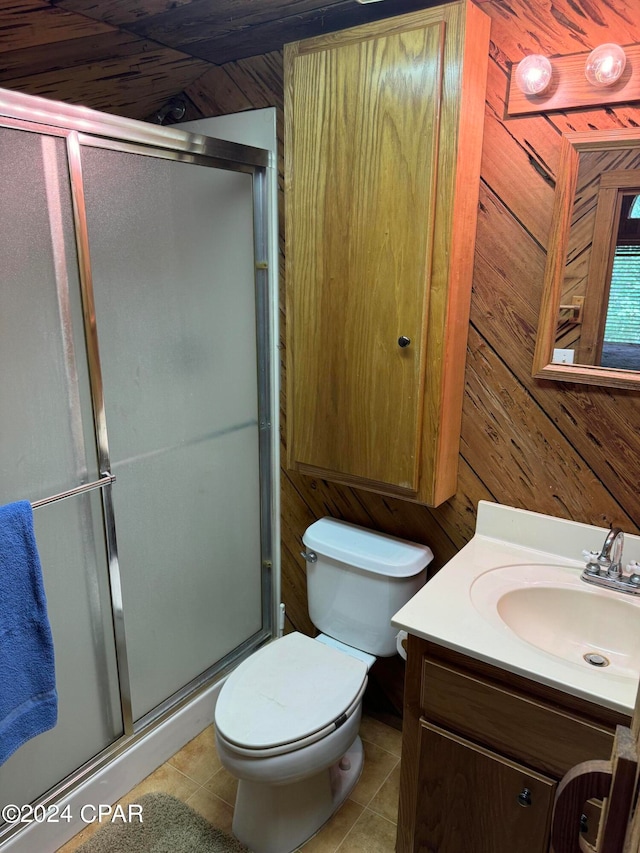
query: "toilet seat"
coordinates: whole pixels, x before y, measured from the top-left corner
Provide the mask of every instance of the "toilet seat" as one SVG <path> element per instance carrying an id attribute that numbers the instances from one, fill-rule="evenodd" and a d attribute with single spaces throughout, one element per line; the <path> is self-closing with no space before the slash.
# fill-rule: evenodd
<path id="1" fill-rule="evenodd" d="M 236 668 L 224 684 L 216 705 L 215 723 L 218 734 L 236 753 L 258 757 L 288 753 L 321 739 L 340 728 L 359 706 L 367 683 L 367 667 L 365 663 L 294 631 L 261 648 Z"/>

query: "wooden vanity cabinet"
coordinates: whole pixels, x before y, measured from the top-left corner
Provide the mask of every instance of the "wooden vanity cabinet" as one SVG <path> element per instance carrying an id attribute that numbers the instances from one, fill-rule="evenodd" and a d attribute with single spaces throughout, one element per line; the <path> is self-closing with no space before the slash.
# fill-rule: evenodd
<path id="1" fill-rule="evenodd" d="M 548 853 L 552 811 L 557 782 L 577 763 L 595 758 L 610 759 L 616 725 L 628 725 L 630 718 L 411 636 L 408 641 L 397 849 L 398 853 L 542 853 Z M 597 808 L 591 806 L 588 811 L 588 838 L 595 839 Z"/>
<path id="2" fill-rule="evenodd" d="M 489 18 L 468 0 L 461 1 L 285 45 L 285 159 L 287 330 L 287 450 L 289 467 L 303 473 L 437 506 L 455 493 L 477 210 L 489 40 Z"/>
<path id="3" fill-rule="evenodd" d="M 419 783 L 425 805 L 421 812 L 421 820 L 416 829 L 416 850 L 435 851 L 439 853 L 456 853 L 461 850 L 477 853 L 540 853 L 547 850 L 551 816 L 556 785 L 554 780 L 422 720 L 420 726 L 418 762 L 422 770 Z"/>

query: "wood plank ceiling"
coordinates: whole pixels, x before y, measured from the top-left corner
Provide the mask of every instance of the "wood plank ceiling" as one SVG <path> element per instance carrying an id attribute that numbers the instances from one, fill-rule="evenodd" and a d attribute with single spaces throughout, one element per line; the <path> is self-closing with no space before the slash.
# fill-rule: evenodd
<path id="1" fill-rule="evenodd" d="M 0 86 L 75 103 L 135 118 L 150 118 L 170 99 L 184 90 L 213 66 L 280 49 L 284 43 L 318 33 L 341 29 L 358 23 L 433 5 L 436 0 L 400 0 L 362 5 L 352 0 L 204 0 L 2 0 L 0 7 Z"/>
<path id="2" fill-rule="evenodd" d="M 433 0 L 395 0 L 391 2 L 362 5 L 352 0 L 238 0 L 52 0 L 53 4 L 70 11 L 80 13 L 216 65 L 280 49 L 285 43 L 324 32 L 334 31 L 368 21 L 399 14 L 436 4 Z"/>

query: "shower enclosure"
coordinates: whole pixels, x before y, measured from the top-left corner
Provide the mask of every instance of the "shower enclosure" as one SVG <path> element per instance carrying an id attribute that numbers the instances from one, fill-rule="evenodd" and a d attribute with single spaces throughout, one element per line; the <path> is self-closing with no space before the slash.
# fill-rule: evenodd
<path id="1" fill-rule="evenodd" d="M 0 90 L 0 335 L 1 457 L 0 502 L 31 500 L 54 641 L 59 708 L 58 726 L 26 743 L 0 769 L 0 803 L 48 803 L 174 711 L 273 634 L 277 447 L 272 427 L 277 395 L 273 295 L 267 261 L 267 151 L 199 136 Z M 15 827 L 0 825 L 0 844 L 15 833 Z"/>

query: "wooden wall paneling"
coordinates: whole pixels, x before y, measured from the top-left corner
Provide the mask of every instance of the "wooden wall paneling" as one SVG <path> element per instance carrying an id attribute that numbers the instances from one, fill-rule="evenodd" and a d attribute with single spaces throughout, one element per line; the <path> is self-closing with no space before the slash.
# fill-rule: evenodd
<path id="1" fill-rule="evenodd" d="M 506 124 L 502 119 L 507 78 L 494 62 L 490 61 L 488 79 L 487 100 L 481 173 L 483 181 L 489 184 L 498 196 L 508 196 L 512 213 L 524 224 L 541 245 L 546 246 L 549 234 L 549 220 L 546 216 L 532 215 L 532 211 L 552 211 L 555 188 L 555 177 L 558 165 L 558 142 L 560 135 L 551 125 L 531 118 L 526 126 L 523 120 Z"/>
<path id="2" fill-rule="evenodd" d="M 438 568 L 473 536 L 478 499 L 486 499 L 604 526 L 617 522 L 630 532 L 638 531 L 640 507 L 637 485 L 640 475 L 640 401 L 637 394 L 533 380 L 531 374 L 553 201 L 553 184 L 557 170 L 562 131 L 640 124 L 638 108 L 627 107 L 505 119 L 505 103 L 510 62 L 520 60 L 524 52 L 544 47 L 552 54 L 585 49 L 610 38 L 603 24 L 590 22 L 580 38 L 561 21 L 582 22 L 581 1 L 575 8 L 561 0 L 552 9 L 541 0 L 530 9 L 526 0 L 488 0 L 481 5 L 493 20 L 476 255 L 458 493 L 443 506 L 431 510 L 282 470 L 283 591 L 294 627 L 310 633 L 298 553 L 300 538 L 310 519 L 327 514 L 427 543 L 437 554 L 433 566 Z M 282 72 L 279 52 L 214 68 L 187 90 L 201 110 L 231 111 L 272 104 L 281 106 Z M 616 0 L 600 12 L 609 21 L 618 21 L 613 32 L 623 40 L 638 41 L 640 37 L 624 19 L 622 0 Z"/>
<path id="3" fill-rule="evenodd" d="M 557 172 L 559 159 L 558 154 L 558 130 L 548 122 L 540 122 L 538 116 L 510 117 L 505 122 L 506 112 L 506 99 L 509 80 L 504 68 L 493 57 L 488 64 L 488 75 L 487 79 L 485 133 L 491 120 L 504 124 L 505 131 L 519 142 L 524 151 L 531 157 L 542 174 L 554 179 Z M 483 145 L 483 158 L 492 155 L 492 145 L 487 143 L 485 138 Z M 505 168 L 503 162 L 502 171 L 507 172 Z"/>
<path id="4" fill-rule="evenodd" d="M 462 442 L 476 461 L 474 470 L 500 494 L 510 494 L 513 505 L 564 518 L 590 518 L 594 506 L 607 518 L 615 519 L 627 530 L 633 529 L 634 524 L 559 429 L 472 327 L 467 365 L 467 393 L 463 415 Z"/>
<path id="5" fill-rule="evenodd" d="M 534 339 L 537 328 L 539 301 L 544 275 L 545 254 L 511 216 L 502 203 L 485 188 L 481 188 L 481 207 L 478 224 L 478 238 L 471 320 L 484 340 L 488 340 L 522 385 L 541 406 L 541 412 L 554 422 L 617 501 L 618 511 L 610 503 L 607 511 L 593 498 L 591 512 L 566 517 L 606 526 L 617 518 L 627 517 L 628 531 L 632 533 L 640 519 L 640 499 L 630 480 L 637 477 L 637 460 L 640 456 L 640 405 L 635 392 L 614 392 L 607 389 L 536 381 L 531 378 Z"/>
<path id="6" fill-rule="evenodd" d="M 436 516 L 437 512 L 422 505 L 406 502 L 396 498 L 382 497 L 345 486 L 287 471 L 283 477 L 283 491 L 291 490 L 297 494 L 297 499 L 305 503 L 314 518 L 328 515 L 370 528 L 382 530 L 392 535 L 429 545 L 436 556 L 431 570 L 439 568 L 458 551 L 462 543 L 468 541 L 471 528 L 459 520 L 465 516 L 456 516 L 456 523 L 440 524 Z M 292 537 L 299 541 L 305 529 L 291 525 L 292 517 L 285 518 L 283 512 L 283 522 L 289 530 Z M 481 496 L 489 497 L 484 489 Z M 478 482 L 473 477 L 474 487 Z"/>
<path id="7" fill-rule="evenodd" d="M 483 183 L 480 192 L 480 206 L 474 277 L 474 299 L 472 305 L 472 322 L 483 336 L 495 343 L 496 338 L 504 340 L 504 345 L 498 352 L 523 384 L 531 375 L 533 352 L 537 330 L 537 320 L 545 267 L 545 252 L 529 234 L 523 231 L 522 224 L 514 218 L 504 203 Z M 514 242 L 508 244 L 502 236 L 512 238 Z"/>
<path id="8" fill-rule="evenodd" d="M 590 108 L 594 105 L 600 106 L 634 102 L 640 100 L 640 80 L 630 72 L 640 61 L 640 45 L 625 45 L 627 66 L 615 86 L 599 88 L 595 90 L 584 74 L 585 64 L 591 51 L 556 56 L 552 61 L 553 72 L 549 88 L 537 96 L 530 96 L 522 92 L 515 81 L 518 71 L 519 63 L 513 67 L 507 110 L 510 115 L 536 114 L 561 110 Z"/>
<path id="9" fill-rule="evenodd" d="M 622 45 L 638 42 L 637 16 L 632 10 L 633 4 L 623 0 L 613 0 L 607 3 L 594 3 L 587 0 L 556 0 L 552 3 L 542 0 L 491 0 L 483 3 L 481 9 L 492 18 L 492 41 L 500 49 L 494 54 L 507 63 L 516 63 L 529 53 L 542 53 L 550 57 L 589 50 L 602 43 L 612 41 Z"/>
<path id="10" fill-rule="evenodd" d="M 203 116 L 213 116 L 242 111 L 255 108 L 254 103 L 229 76 L 224 66 L 211 69 L 186 89 L 185 93 L 201 112 Z"/>
<path id="11" fill-rule="evenodd" d="M 282 53 L 277 51 L 248 60 L 231 63 L 219 68 L 210 67 L 206 74 L 195 81 L 187 90 L 189 97 L 210 115 L 273 106 L 283 110 L 283 80 Z"/>
<path id="12" fill-rule="evenodd" d="M 554 420 L 622 506 L 637 522 L 640 518 L 640 501 L 632 479 L 637 477 L 637 462 L 640 452 L 640 409 L 637 392 L 614 392 L 608 389 L 531 380 L 532 346 L 538 322 L 539 298 L 544 278 L 544 254 L 529 241 L 498 200 L 482 191 L 474 302 L 472 306 L 472 321 L 514 371 L 520 381 L 539 402 L 548 416 Z M 519 330 L 530 330 L 514 340 Z M 498 281 L 506 282 L 501 289 L 495 286 Z"/>
<path id="13" fill-rule="evenodd" d="M 480 500 L 497 501 L 497 497 L 478 476 L 461 450 L 458 474 L 458 489 L 455 495 L 445 503 L 436 508 L 430 510 L 434 523 L 441 527 L 458 551 L 471 539 L 475 531 L 477 506 Z M 438 569 L 444 563 L 443 555 L 438 551 L 434 562 Z"/>
<path id="14" fill-rule="evenodd" d="M 283 490 L 288 496 L 283 505 L 283 571 L 285 598 L 295 599 L 294 627 L 311 632 L 304 613 L 304 592 L 296 558 L 298 541 L 309 518 L 327 513 L 427 542 L 434 550 L 438 567 L 474 534 L 476 501 L 485 498 L 606 526 L 612 520 L 633 531 L 635 522 L 619 505 L 636 499 L 627 478 L 638 478 L 638 464 L 634 462 L 638 401 L 631 396 L 534 382 L 530 375 L 542 284 L 553 193 L 549 191 L 548 177 L 556 177 L 560 136 L 545 116 L 502 121 L 507 75 L 496 67 L 491 70 L 486 121 L 494 123 L 484 147 L 483 182 L 472 307 L 474 341 L 494 348 L 489 368 L 479 375 L 476 352 L 469 352 L 467 406 L 473 402 L 472 415 L 477 416 L 477 401 L 483 401 L 480 422 L 464 421 L 458 494 L 438 510 L 425 511 L 399 500 L 395 501 L 283 472 Z M 256 86 L 260 89 L 259 104 L 264 96 L 265 79 L 234 62 L 225 72 L 250 100 Z M 493 465 L 485 464 L 486 433 L 497 429 L 502 435 Z M 593 431 L 610 433 L 607 409 L 617 425 L 613 431 L 623 453 Z M 538 484 L 534 490 L 517 475 L 503 474 L 504 469 L 522 470 Z M 487 389 L 501 404 L 488 421 Z M 554 116 L 558 131 L 562 120 L 579 124 L 576 116 Z M 518 170 L 510 168 L 514 157 L 518 157 Z M 517 44 L 521 34 L 516 30 L 511 36 Z M 535 196 L 536 204 L 521 203 Z M 483 440 L 479 447 L 474 439 L 477 434 Z M 597 481 L 605 476 L 606 488 Z M 593 125 L 598 113 L 587 120 Z M 486 147 L 496 145 L 497 154 Z"/>
<path id="15" fill-rule="evenodd" d="M 283 538 L 281 550 L 283 570 L 281 574 L 281 583 L 282 599 L 285 604 L 286 632 L 298 631 L 314 637 L 318 632 L 308 616 L 307 597 L 306 572 L 298 550 L 291 552 L 289 543 Z"/>
<path id="16" fill-rule="evenodd" d="M 614 130 L 627 127 L 632 128 L 638 126 L 638 105 L 618 105 L 607 109 L 585 110 L 572 110 L 565 113 L 553 113 L 545 117 L 547 121 L 563 133 L 576 131 L 585 132 L 596 130 Z M 540 116 L 536 120 L 540 123 Z"/>

